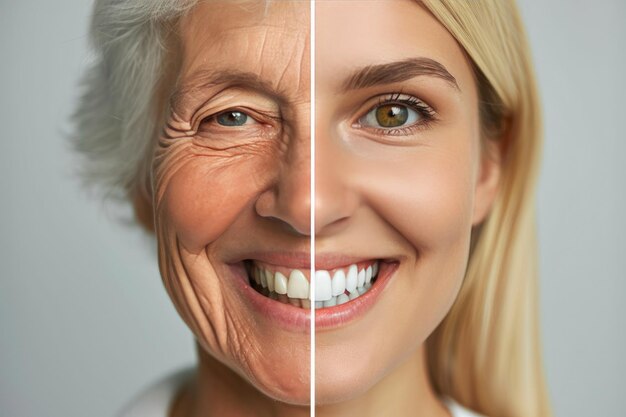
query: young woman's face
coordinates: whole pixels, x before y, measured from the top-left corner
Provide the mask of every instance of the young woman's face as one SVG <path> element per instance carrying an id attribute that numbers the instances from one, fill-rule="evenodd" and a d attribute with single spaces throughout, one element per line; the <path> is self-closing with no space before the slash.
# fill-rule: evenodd
<path id="1" fill-rule="evenodd" d="M 468 262 L 471 227 L 483 219 L 495 192 L 498 171 L 494 161 L 482 160 L 477 90 L 471 67 L 462 49 L 441 24 L 415 1 L 319 1 L 316 12 L 316 121 L 315 187 L 316 195 L 316 265 L 318 269 L 334 269 L 351 263 L 379 261 L 378 274 L 370 291 L 355 300 L 334 308 L 317 310 L 316 378 L 317 398 L 320 403 L 331 403 L 356 397 L 391 373 L 419 348 L 449 310 L 460 288 Z"/>

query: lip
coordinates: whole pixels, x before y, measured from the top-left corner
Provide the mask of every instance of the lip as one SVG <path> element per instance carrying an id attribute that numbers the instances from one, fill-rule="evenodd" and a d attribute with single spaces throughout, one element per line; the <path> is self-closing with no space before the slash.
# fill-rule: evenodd
<path id="1" fill-rule="evenodd" d="M 296 333 L 310 333 L 311 310 L 297 307 L 274 300 L 259 293 L 250 285 L 248 275 L 242 259 L 240 262 L 226 264 L 235 278 L 236 287 L 248 303 L 260 318 L 266 319 L 284 329 Z M 338 328 L 358 319 L 371 309 L 381 295 L 397 269 L 399 262 L 395 260 L 386 260 L 378 259 L 380 263 L 378 276 L 375 283 L 366 293 L 355 299 L 341 305 L 315 310 L 315 331 L 325 331 Z M 247 254 L 246 258 L 296 269 L 310 269 L 310 254 L 301 252 L 292 253 L 284 252 L 264 252 Z M 317 255 L 315 260 L 317 269 L 326 269 L 330 270 L 376 258 L 359 257 L 336 254 Z"/>

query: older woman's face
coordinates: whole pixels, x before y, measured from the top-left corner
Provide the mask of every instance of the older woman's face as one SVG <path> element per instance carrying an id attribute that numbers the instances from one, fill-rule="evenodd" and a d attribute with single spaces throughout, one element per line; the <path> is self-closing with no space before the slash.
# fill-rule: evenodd
<path id="1" fill-rule="evenodd" d="M 414 1 L 318 1 L 316 11 L 316 267 L 334 270 L 341 259 L 367 264 L 379 259 L 378 276 L 370 290 L 362 296 L 339 307 L 317 310 L 316 325 L 316 380 L 317 398 L 320 403 L 330 403 L 353 398 L 396 371 L 424 341 L 449 310 L 461 285 L 468 259 L 471 227 L 483 219 L 495 192 L 498 174 L 496 161 L 481 158 L 477 91 L 471 68 L 461 48 L 439 22 Z"/>
<path id="2" fill-rule="evenodd" d="M 309 3 L 299 1 L 272 2 L 267 6 L 258 2 L 218 2 L 201 2 L 180 22 L 182 63 L 165 132 L 160 141 L 154 166 L 154 199 L 161 271 L 168 291 L 180 313 L 204 349 L 268 395 L 292 403 L 307 403 L 309 391 L 309 357 L 308 310 L 275 301 L 251 289 L 246 269 L 254 260 L 258 265 L 308 269 L 310 214 L 310 98 Z"/>

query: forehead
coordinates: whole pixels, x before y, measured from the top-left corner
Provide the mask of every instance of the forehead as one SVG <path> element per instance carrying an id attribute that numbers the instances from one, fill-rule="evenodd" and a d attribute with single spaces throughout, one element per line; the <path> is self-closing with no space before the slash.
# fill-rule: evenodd
<path id="1" fill-rule="evenodd" d="M 416 0 L 334 0 L 316 2 L 316 77 L 329 81 L 321 84 L 337 89 L 342 79 L 336 75 L 342 72 L 373 65 L 419 58 L 427 58 L 441 64 L 456 79 L 461 90 L 472 89 L 474 85 L 473 74 L 468 60 L 463 50 L 449 32 Z"/>
<path id="2" fill-rule="evenodd" d="M 277 90 L 298 90 L 303 82 L 302 75 L 309 73 L 309 6 L 307 2 L 285 0 L 272 2 L 252 1 L 202 1 L 180 20 L 179 24 L 182 58 L 179 84 L 193 86 L 195 81 L 209 74 L 223 74 L 235 71 L 254 75 L 262 82 L 271 86 Z"/>

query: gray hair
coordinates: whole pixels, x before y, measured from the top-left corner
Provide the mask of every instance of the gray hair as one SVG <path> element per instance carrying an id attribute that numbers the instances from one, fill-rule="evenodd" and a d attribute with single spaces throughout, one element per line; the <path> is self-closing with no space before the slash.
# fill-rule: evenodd
<path id="1" fill-rule="evenodd" d="M 96 0 L 93 11 L 90 33 L 91 46 L 95 54 L 95 60 L 82 79 L 83 92 L 73 117 L 76 128 L 71 138 L 73 146 L 82 156 L 79 172 L 86 185 L 95 186 L 107 199 L 124 200 L 146 183 L 146 174 L 158 117 L 155 100 L 160 81 L 164 75 L 164 61 L 167 52 L 165 43 L 166 25 L 192 6 L 196 0 Z"/>

